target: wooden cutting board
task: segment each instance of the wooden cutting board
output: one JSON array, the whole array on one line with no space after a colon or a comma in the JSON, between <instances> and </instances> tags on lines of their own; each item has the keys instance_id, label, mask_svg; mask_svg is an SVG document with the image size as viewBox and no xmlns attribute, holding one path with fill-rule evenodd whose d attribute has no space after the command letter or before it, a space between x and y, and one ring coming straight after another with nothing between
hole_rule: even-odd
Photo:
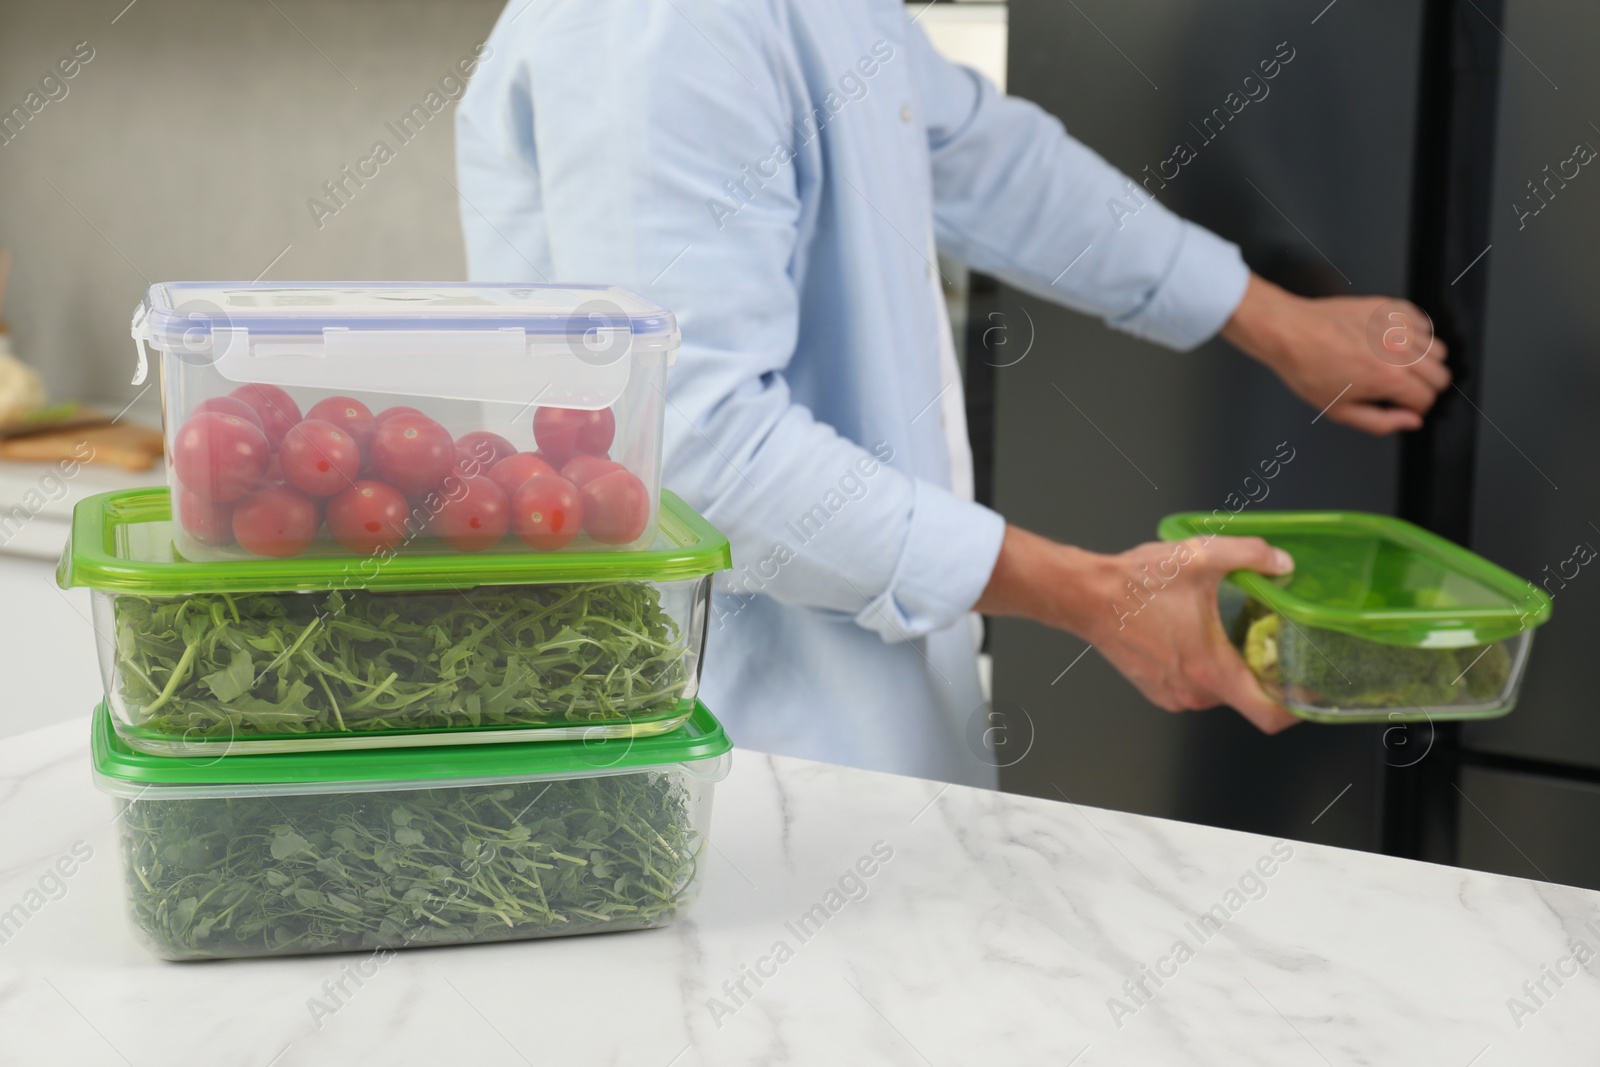
<instances>
[{"instance_id":1,"label":"wooden cutting board","mask_svg":"<svg viewBox=\"0 0 1600 1067\"><path fill-rule=\"evenodd\" d=\"M163 455L163 437L160 431L126 423L119 423L40 432L0 441L0 459L39 462L77 461L111 465L132 471L150 470Z\"/></svg>"}]
</instances>

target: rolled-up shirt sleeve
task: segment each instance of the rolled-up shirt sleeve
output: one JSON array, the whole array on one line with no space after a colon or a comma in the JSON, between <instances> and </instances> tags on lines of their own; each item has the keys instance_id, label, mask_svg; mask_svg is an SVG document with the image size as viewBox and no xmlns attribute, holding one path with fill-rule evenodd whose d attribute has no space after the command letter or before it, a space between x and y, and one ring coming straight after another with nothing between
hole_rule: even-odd
<instances>
[{"instance_id":1,"label":"rolled-up shirt sleeve","mask_svg":"<svg viewBox=\"0 0 1600 1067\"><path fill-rule=\"evenodd\" d=\"M1005 524L997 514L895 468L890 443L849 440L793 399L785 374L800 337L797 232L804 206L794 166L766 167L778 143L789 139L796 91L756 10L698 0L640 0L596 6L550 0L502 22L490 39L496 54L482 65L457 113L458 167L470 273L481 280L602 281L632 288L676 312L684 341L666 388L664 481L730 536L736 567L725 588L834 614L897 641L950 625L973 607L992 569ZM726 191L754 170L761 171L760 196L735 198ZM581 73L570 58L587 57Z\"/></svg>"},{"instance_id":2,"label":"rolled-up shirt sleeve","mask_svg":"<svg viewBox=\"0 0 1600 1067\"><path fill-rule=\"evenodd\" d=\"M925 481L916 481L907 538L898 565L886 590L855 615L855 622L893 641L947 626L972 610L987 585L999 553L1005 530L1004 520L994 512Z\"/></svg>"},{"instance_id":3,"label":"rolled-up shirt sleeve","mask_svg":"<svg viewBox=\"0 0 1600 1067\"><path fill-rule=\"evenodd\" d=\"M926 111L934 190L936 231L942 248L963 261L1033 295L1103 318L1110 326L1175 349L1191 349L1219 331L1242 299L1250 274L1236 246L1167 210L1145 186L1125 175L1069 135L1061 123L1030 102L1000 94L986 78L937 55L920 31L907 40Z\"/></svg>"}]
</instances>

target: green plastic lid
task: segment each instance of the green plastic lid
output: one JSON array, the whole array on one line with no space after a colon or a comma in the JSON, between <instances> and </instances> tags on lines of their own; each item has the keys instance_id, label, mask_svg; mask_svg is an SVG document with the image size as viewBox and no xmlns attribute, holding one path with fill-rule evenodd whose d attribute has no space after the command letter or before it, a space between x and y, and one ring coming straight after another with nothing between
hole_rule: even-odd
<instances>
[{"instance_id":1,"label":"green plastic lid","mask_svg":"<svg viewBox=\"0 0 1600 1067\"><path fill-rule=\"evenodd\" d=\"M76 504L70 537L56 573L61 588L83 586L99 590L161 596L208 592L297 591L343 588L399 590L462 589L483 585L507 585L606 580L662 581L701 577L732 567L728 539L673 493L662 491L657 538L650 548L636 551L458 553L443 548L435 552L398 555L388 559L350 557L194 562L175 553L168 489L163 487L98 494Z\"/></svg>"},{"instance_id":2,"label":"green plastic lid","mask_svg":"<svg viewBox=\"0 0 1600 1067\"><path fill-rule=\"evenodd\" d=\"M425 747L341 750L186 758L154 755L133 750L115 733L107 707L102 703L91 718L91 755L97 786L116 795L133 796L168 787L187 796L259 795L264 792L333 792L603 776L714 759L733 749L720 723L699 701L691 717L676 731L646 737L497 743Z\"/></svg>"},{"instance_id":3,"label":"green plastic lid","mask_svg":"<svg viewBox=\"0 0 1600 1067\"><path fill-rule=\"evenodd\" d=\"M1404 520L1369 513L1338 511L1260 512L1220 515L1192 511L1168 516L1158 526L1159 537L1169 541L1216 535L1261 537L1296 560L1292 575L1273 578L1245 570L1229 574L1229 581L1295 623L1405 647L1452 648L1496 642L1548 621L1552 601L1546 592L1464 548Z\"/></svg>"}]
</instances>

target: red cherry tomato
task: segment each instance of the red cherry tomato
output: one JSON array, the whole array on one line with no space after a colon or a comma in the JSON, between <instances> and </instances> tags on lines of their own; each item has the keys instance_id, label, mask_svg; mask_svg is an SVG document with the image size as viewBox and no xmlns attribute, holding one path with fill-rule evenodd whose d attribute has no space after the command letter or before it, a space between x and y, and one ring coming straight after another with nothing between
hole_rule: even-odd
<instances>
[{"instance_id":1,"label":"red cherry tomato","mask_svg":"<svg viewBox=\"0 0 1600 1067\"><path fill-rule=\"evenodd\" d=\"M381 411L374 418L375 425L381 425L390 419L400 415L425 415L418 408L407 406L392 406Z\"/></svg>"},{"instance_id":2,"label":"red cherry tomato","mask_svg":"<svg viewBox=\"0 0 1600 1067\"><path fill-rule=\"evenodd\" d=\"M271 445L275 449L290 427L301 420L302 414L297 404L289 394L278 386L267 384L247 384L232 391L229 395L253 407L260 417L261 425Z\"/></svg>"},{"instance_id":3,"label":"red cherry tomato","mask_svg":"<svg viewBox=\"0 0 1600 1067\"><path fill-rule=\"evenodd\" d=\"M474 431L463 435L455 441L457 464L468 474L486 474L494 466L502 460L516 454L518 450L511 442L502 436L488 431ZM477 469L470 469L474 463Z\"/></svg>"},{"instance_id":4,"label":"red cherry tomato","mask_svg":"<svg viewBox=\"0 0 1600 1067\"><path fill-rule=\"evenodd\" d=\"M501 487L486 476L448 477L444 489L444 501L433 518L432 531L448 546L462 552L480 551L494 546L502 540L510 526L509 498Z\"/></svg>"},{"instance_id":5,"label":"red cherry tomato","mask_svg":"<svg viewBox=\"0 0 1600 1067\"><path fill-rule=\"evenodd\" d=\"M512 527L518 538L531 547L540 550L560 549L570 543L581 530L583 521L583 505L578 489L559 475L537 474L522 483L511 498Z\"/></svg>"},{"instance_id":6,"label":"red cherry tomato","mask_svg":"<svg viewBox=\"0 0 1600 1067\"><path fill-rule=\"evenodd\" d=\"M183 529L196 540L203 544L216 547L231 545L234 541L231 522L234 505L230 503L218 503L206 500L187 488L180 486L175 499L177 518Z\"/></svg>"},{"instance_id":7,"label":"red cherry tomato","mask_svg":"<svg viewBox=\"0 0 1600 1067\"><path fill-rule=\"evenodd\" d=\"M204 412L191 418L179 428L172 445L172 460L174 471L180 483L202 498L218 502L230 502L242 498L258 486L267 470L270 454L267 439L260 428L241 417L214 412Z\"/></svg>"},{"instance_id":8,"label":"red cherry tomato","mask_svg":"<svg viewBox=\"0 0 1600 1067\"><path fill-rule=\"evenodd\" d=\"M621 463L599 456L579 455L569 460L561 469L561 475L580 488L599 476L615 471L627 470Z\"/></svg>"},{"instance_id":9,"label":"red cherry tomato","mask_svg":"<svg viewBox=\"0 0 1600 1067\"><path fill-rule=\"evenodd\" d=\"M604 544L629 544L644 534L649 519L650 499L644 483L631 472L624 469L598 475L581 488L585 531L595 540Z\"/></svg>"},{"instance_id":10,"label":"red cherry tomato","mask_svg":"<svg viewBox=\"0 0 1600 1067\"><path fill-rule=\"evenodd\" d=\"M370 465L374 475L409 496L419 496L438 486L455 464L454 442L446 428L424 415L403 413L391 417L379 425L370 443Z\"/></svg>"},{"instance_id":11,"label":"red cherry tomato","mask_svg":"<svg viewBox=\"0 0 1600 1067\"><path fill-rule=\"evenodd\" d=\"M243 418L264 430L262 419L253 406L233 396L222 396L208 399L195 406L190 416L206 412L212 412L232 415Z\"/></svg>"},{"instance_id":12,"label":"red cherry tomato","mask_svg":"<svg viewBox=\"0 0 1600 1067\"><path fill-rule=\"evenodd\" d=\"M274 557L289 557L301 554L315 539L321 520L317 504L312 498L289 486L273 486L260 489L244 499L235 507L231 522L233 535L243 548L255 554Z\"/></svg>"},{"instance_id":13,"label":"red cherry tomato","mask_svg":"<svg viewBox=\"0 0 1600 1067\"><path fill-rule=\"evenodd\" d=\"M533 421L533 430L539 449L553 466L560 467L576 454L604 455L611 447L615 434L615 418L611 409L589 410L553 407L541 407L536 410Z\"/></svg>"},{"instance_id":14,"label":"red cherry tomato","mask_svg":"<svg viewBox=\"0 0 1600 1067\"><path fill-rule=\"evenodd\" d=\"M361 453L355 438L339 427L327 421L308 418L290 429L281 443L278 455L284 479L290 485L312 496L320 497L331 496L350 486L359 474L361 466Z\"/></svg>"},{"instance_id":15,"label":"red cherry tomato","mask_svg":"<svg viewBox=\"0 0 1600 1067\"><path fill-rule=\"evenodd\" d=\"M488 472L488 477L495 482L510 496L527 480L536 475L557 475L556 469L536 453L517 453L495 464Z\"/></svg>"},{"instance_id":16,"label":"red cherry tomato","mask_svg":"<svg viewBox=\"0 0 1600 1067\"><path fill-rule=\"evenodd\" d=\"M313 406L306 414L306 420L316 419L332 423L349 433L364 451L367 447L376 428L376 420L369 408L360 401L345 396L336 396L323 399Z\"/></svg>"},{"instance_id":17,"label":"red cherry tomato","mask_svg":"<svg viewBox=\"0 0 1600 1067\"><path fill-rule=\"evenodd\" d=\"M369 556L393 549L405 540L409 504L401 492L386 483L362 479L332 498L327 505L327 523L329 532L342 547L355 554Z\"/></svg>"}]
</instances>

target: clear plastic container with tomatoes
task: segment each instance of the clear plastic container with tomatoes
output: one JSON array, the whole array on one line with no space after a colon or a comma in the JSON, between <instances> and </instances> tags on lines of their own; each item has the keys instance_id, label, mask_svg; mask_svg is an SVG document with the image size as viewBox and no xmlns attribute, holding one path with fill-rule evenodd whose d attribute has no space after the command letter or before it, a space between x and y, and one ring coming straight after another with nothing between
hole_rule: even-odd
<instances>
[{"instance_id":1,"label":"clear plastic container with tomatoes","mask_svg":"<svg viewBox=\"0 0 1600 1067\"><path fill-rule=\"evenodd\" d=\"M584 285L491 286L466 283L170 283L152 285L133 317L142 378L152 349L159 355L176 546L190 560L348 556L387 558L413 552L501 553L632 550L650 543L658 510L666 374L680 342L672 313L620 288Z\"/></svg>"},{"instance_id":2,"label":"clear plastic container with tomatoes","mask_svg":"<svg viewBox=\"0 0 1600 1067\"><path fill-rule=\"evenodd\" d=\"M238 754L650 736L674 730L689 716L698 691L713 576L731 563L728 540L668 491L663 496L651 542L634 552L405 553L387 560L326 557L193 562L175 553L169 492L160 487L96 495L79 502L56 580L63 587L89 588L107 703L115 730L131 748L156 755L207 758Z\"/></svg>"}]
</instances>

